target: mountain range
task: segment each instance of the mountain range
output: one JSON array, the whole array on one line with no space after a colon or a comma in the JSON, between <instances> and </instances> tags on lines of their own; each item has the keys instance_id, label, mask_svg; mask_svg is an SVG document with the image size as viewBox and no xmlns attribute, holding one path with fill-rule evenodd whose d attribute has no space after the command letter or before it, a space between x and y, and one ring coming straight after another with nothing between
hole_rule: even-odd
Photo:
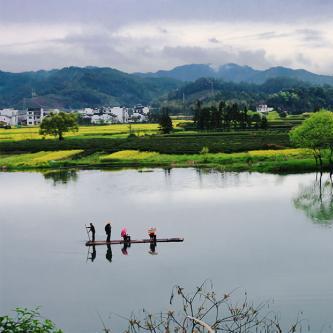
<instances>
[{"instance_id":1,"label":"mountain range","mask_svg":"<svg viewBox=\"0 0 333 333\"><path fill-rule=\"evenodd\" d=\"M324 75L320 75L301 69L296 69L296 70L280 66L271 68L264 70L257 70L247 66L242 66L230 63L215 68L207 64L194 64L179 66L168 71L162 70L152 73L136 73L136 75L146 78L170 78L182 81L194 81L200 78L205 77L213 78L233 82L243 82L261 84L270 79L280 77L294 79L310 83L314 85L321 85L326 84L333 85L333 76Z\"/></svg>"},{"instance_id":2,"label":"mountain range","mask_svg":"<svg viewBox=\"0 0 333 333\"><path fill-rule=\"evenodd\" d=\"M78 67L68 67L62 69L56 70L18 73L0 72L0 107L16 107L21 108L32 106L67 108L93 107L107 105L123 105L148 104L152 101L183 85L180 81L168 78L143 78L129 74L110 68L86 67L82 68Z\"/></svg>"},{"instance_id":3,"label":"mountain range","mask_svg":"<svg viewBox=\"0 0 333 333\"><path fill-rule=\"evenodd\" d=\"M247 66L240 66L236 64L227 64L214 69L209 65L203 64L191 64L177 67L169 71L159 71L155 73L138 73L130 74L111 68L87 67L69 67L47 71L43 70L34 72L12 73L0 71L0 108L7 107L13 107L22 108L32 106L67 108L95 107L106 105L120 105L149 104L162 98L165 99L170 94L200 78L209 78L226 82L261 84L271 79L283 78L281 89L285 81L290 87L290 80L300 83L305 82L312 85L320 85L327 84L333 86L333 76L315 74L302 69L298 70L282 67L275 67L265 70L257 70Z\"/></svg>"}]
</instances>

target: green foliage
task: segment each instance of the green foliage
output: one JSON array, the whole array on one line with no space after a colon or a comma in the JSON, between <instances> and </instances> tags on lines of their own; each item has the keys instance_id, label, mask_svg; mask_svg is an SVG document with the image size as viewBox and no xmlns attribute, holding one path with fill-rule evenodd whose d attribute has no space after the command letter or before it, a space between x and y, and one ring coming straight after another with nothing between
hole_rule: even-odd
<instances>
[{"instance_id":1,"label":"green foliage","mask_svg":"<svg viewBox=\"0 0 333 333\"><path fill-rule=\"evenodd\" d=\"M316 112L307 119L300 125L295 128L290 132L290 136L291 140L296 146L309 148L314 149L319 149L328 148L333 142L333 113L325 110L321 110L320 112Z\"/></svg>"},{"instance_id":2,"label":"green foliage","mask_svg":"<svg viewBox=\"0 0 333 333\"><path fill-rule=\"evenodd\" d=\"M322 157L324 149L330 149L330 164L332 164L333 142L333 112L322 110L313 114L300 125L294 128L290 133L290 138L292 143L297 146L312 149L316 163L319 161L320 168L322 171L323 165Z\"/></svg>"},{"instance_id":3,"label":"green foliage","mask_svg":"<svg viewBox=\"0 0 333 333\"><path fill-rule=\"evenodd\" d=\"M205 146L206 147L204 147L201 149L200 154L208 154L209 152L209 148Z\"/></svg>"},{"instance_id":4,"label":"green foliage","mask_svg":"<svg viewBox=\"0 0 333 333\"><path fill-rule=\"evenodd\" d=\"M0 316L0 333L62 333L62 330L56 328L54 324L51 320L41 318L38 308L33 310L29 310L25 308L16 308L16 319L9 316Z\"/></svg>"},{"instance_id":5,"label":"green foliage","mask_svg":"<svg viewBox=\"0 0 333 333\"><path fill-rule=\"evenodd\" d=\"M237 103L227 104L223 101L220 102L218 108L214 105L208 106L203 107L201 101L197 101L194 113L193 121L197 129L202 130L219 130L242 129L257 128L268 129L268 122L266 117L262 117L257 113L250 114L246 106L242 109Z\"/></svg>"},{"instance_id":6,"label":"green foliage","mask_svg":"<svg viewBox=\"0 0 333 333\"><path fill-rule=\"evenodd\" d=\"M159 120L159 126L160 130L163 134L167 134L171 132L173 130L173 126L172 121L170 117L167 109L162 109L162 113Z\"/></svg>"},{"instance_id":7,"label":"green foliage","mask_svg":"<svg viewBox=\"0 0 333 333\"><path fill-rule=\"evenodd\" d=\"M183 95L185 95L187 105L195 106L197 100L203 101L207 104L211 102L216 102L223 100L230 104L236 103L240 105L246 105L254 111L257 104L266 104L278 111L281 114L286 111L291 114L300 114L306 112L312 112L319 108L333 109L333 86L312 86L301 81L284 78L271 79L260 85L247 83L238 83L207 79L201 78L184 86L176 91L169 93L168 99L168 103L182 105L183 101ZM211 82L213 82L215 94L211 95Z\"/></svg>"},{"instance_id":8,"label":"green foliage","mask_svg":"<svg viewBox=\"0 0 333 333\"><path fill-rule=\"evenodd\" d=\"M268 127L268 121L266 117L264 115L261 119L260 123L260 127L263 129L267 129Z\"/></svg>"},{"instance_id":9,"label":"green foliage","mask_svg":"<svg viewBox=\"0 0 333 333\"><path fill-rule=\"evenodd\" d=\"M46 135L52 135L59 138L59 140L64 140L63 134L70 131L77 132L79 128L78 129L77 116L73 113L69 113L61 112L57 114L51 114L44 118L40 126L40 134L45 136Z\"/></svg>"},{"instance_id":10,"label":"green foliage","mask_svg":"<svg viewBox=\"0 0 333 333\"><path fill-rule=\"evenodd\" d=\"M142 78L109 68L85 67L87 68L72 67L68 67L59 70L31 72L23 73L12 73L0 72L1 91L0 100L0 107L15 107L22 108L24 103L28 106L35 106L41 104L45 107L75 108L104 106L107 105L120 105L149 104L152 100L157 98L180 86L182 83L172 79L164 78ZM32 87L38 96L31 98L31 91Z\"/></svg>"}]
</instances>

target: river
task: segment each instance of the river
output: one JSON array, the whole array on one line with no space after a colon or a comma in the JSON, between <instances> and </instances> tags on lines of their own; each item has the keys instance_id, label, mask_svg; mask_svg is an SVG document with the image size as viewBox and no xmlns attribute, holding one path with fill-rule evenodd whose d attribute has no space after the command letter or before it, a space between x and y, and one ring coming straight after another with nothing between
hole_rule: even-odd
<instances>
[{"instance_id":1,"label":"river","mask_svg":"<svg viewBox=\"0 0 333 333\"><path fill-rule=\"evenodd\" d=\"M300 313L313 332L332 331L333 311L333 228L333 197L327 174L322 177L322 192L315 174L291 175L276 175L252 173L224 173L189 169L156 169L143 172L135 170L110 171L30 172L0 173L0 250L0 314L7 314L17 306L30 307L41 306L41 313L52 320L67 333L83 333L102 332L102 320L117 333L127 327L125 317L142 308L155 312L167 309L171 290L176 283L190 291L206 279L211 279L217 292L221 294L236 289L235 297L240 299L246 290L249 299L257 303L269 302L272 309L279 314L284 325L295 320ZM148 226L156 226L159 237L184 237L184 243L157 244L156 255L149 253L149 244L133 244L124 255L121 245L112 245L110 254L106 246L96 247L96 253L89 253L85 243L87 237L85 225L92 221L96 227L96 239L105 239L104 222L112 220L112 239L120 239L120 228L126 226L131 238L145 238Z\"/></svg>"}]
</instances>

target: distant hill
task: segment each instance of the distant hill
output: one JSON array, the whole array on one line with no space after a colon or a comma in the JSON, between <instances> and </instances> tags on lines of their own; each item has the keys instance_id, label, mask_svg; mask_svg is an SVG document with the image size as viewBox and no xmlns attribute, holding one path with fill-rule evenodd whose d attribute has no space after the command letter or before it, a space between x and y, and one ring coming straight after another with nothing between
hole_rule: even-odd
<instances>
[{"instance_id":1,"label":"distant hill","mask_svg":"<svg viewBox=\"0 0 333 333\"><path fill-rule=\"evenodd\" d=\"M248 106L251 110L255 110L258 104L266 104L280 111L286 111L290 113L297 114L305 112L312 112L321 108L325 108L333 110L333 86L328 85L322 86L314 85L295 79L283 77L269 79L262 84L229 82L211 78L201 78L193 82L189 82L182 87L169 93L168 97L164 102L170 109L174 113L182 113L184 108L193 109L197 101L199 100L206 104L212 103L216 105L222 100L228 103L236 103Z\"/></svg>"},{"instance_id":2,"label":"distant hill","mask_svg":"<svg viewBox=\"0 0 333 333\"><path fill-rule=\"evenodd\" d=\"M31 72L17 73L0 72L0 108L7 107L39 106L46 107L57 107L70 108L91 107L105 105L132 105L140 103L145 104L151 103L155 99L167 94L170 91L179 87L182 83L173 79L167 78L142 78L132 75L110 68L87 67L83 68L77 67L69 67L57 70Z\"/></svg>"},{"instance_id":3,"label":"distant hill","mask_svg":"<svg viewBox=\"0 0 333 333\"><path fill-rule=\"evenodd\" d=\"M224 65L215 70L210 65L197 64L177 67L170 71L161 71L154 73L144 73L129 74L110 68L86 67L70 67L54 70L18 73L0 72L0 108L9 107L15 107L19 108L33 106L61 108L72 108L93 107L109 105L113 106L120 105L132 106L139 103L146 104L172 98L181 99L184 95L188 101L209 97L212 89L222 92L228 92L226 98L242 100L242 92L256 91L256 101L264 100L260 94L275 93L284 89L307 85L316 86L326 84L333 85L333 77L314 74L304 70L294 70L282 67L276 67L263 71L252 69L251 67L232 64ZM229 82L242 84L238 86L225 85Z\"/></svg>"},{"instance_id":4,"label":"distant hill","mask_svg":"<svg viewBox=\"0 0 333 333\"><path fill-rule=\"evenodd\" d=\"M248 66L240 66L236 64L226 64L214 69L209 65L205 64L193 64L189 65L180 66L168 71L158 71L154 73L136 73L136 75L146 78L171 78L184 81L194 81L203 77L208 77L233 82L243 82L261 84L269 79L281 77L295 79L317 85L321 85L326 84L333 85L333 76L321 75L312 73L303 69L294 70L289 68L281 67L275 67L265 70L256 70Z\"/></svg>"}]
</instances>

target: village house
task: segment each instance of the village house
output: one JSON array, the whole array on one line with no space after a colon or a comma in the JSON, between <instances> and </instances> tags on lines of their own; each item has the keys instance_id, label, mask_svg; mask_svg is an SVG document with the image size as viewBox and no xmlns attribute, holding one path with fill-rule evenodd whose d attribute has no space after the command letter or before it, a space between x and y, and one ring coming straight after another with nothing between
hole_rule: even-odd
<instances>
[{"instance_id":1,"label":"village house","mask_svg":"<svg viewBox=\"0 0 333 333\"><path fill-rule=\"evenodd\" d=\"M256 110L258 113L267 114L275 109L267 106L268 105L263 104L262 105L258 105L256 109Z\"/></svg>"},{"instance_id":2,"label":"village house","mask_svg":"<svg viewBox=\"0 0 333 333\"><path fill-rule=\"evenodd\" d=\"M44 117L44 109L39 107L35 107L37 108L28 108L27 113L27 126L33 126L40 125Z\"/></svg>"},{"instance_id":3,"label":"village house","mask_svg":"<svg viewBox=\"0 0 333 333\"><path fill-rule=\"evenodd\" d=\"M140 105L138 105L133 108L119 107L102 107L97 109L87 108L76 111L86 120L90 120L90 123L95 124L104 124L123 123L144 122L148 120L149 107L147 107Z\"/></svg>"},{"instance_id":4,"label":"village house","mask_svg":"<svg viewBox=\"0 0 333 333\"><path fill-rule=\"evenodd\" d=\"M19 114L18 110L12 109L3 109L1 110L0 111L0 122L5 124L8 126L17 126L18 124L18 114Z\"/></svg>"}]
</instances>

